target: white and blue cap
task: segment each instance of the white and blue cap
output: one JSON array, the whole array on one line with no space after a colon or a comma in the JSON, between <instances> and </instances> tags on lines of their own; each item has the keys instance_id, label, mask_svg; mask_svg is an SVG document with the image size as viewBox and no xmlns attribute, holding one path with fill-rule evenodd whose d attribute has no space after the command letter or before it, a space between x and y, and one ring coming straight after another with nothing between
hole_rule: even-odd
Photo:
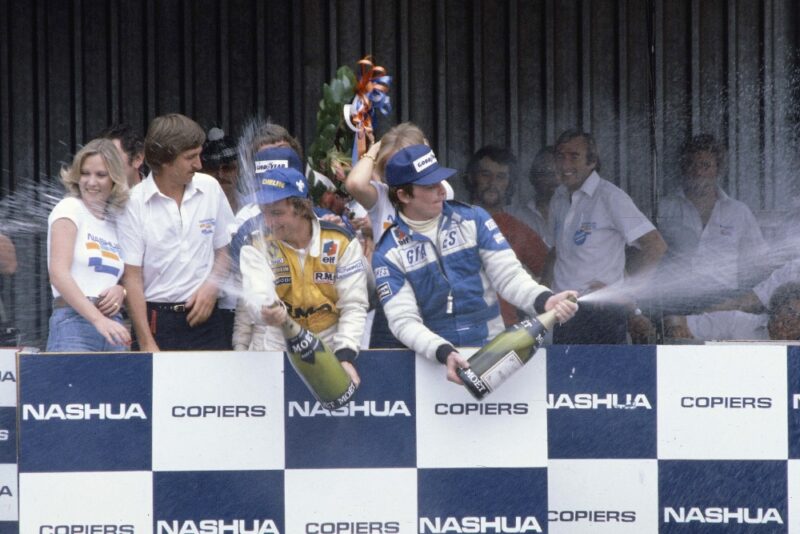
<instances>
[{"instance_id":1,"label":"white and blue cap","mask_svg":"<svg viewBox=\"0 0 800 534\"><path fill-rule=\"evenodd\" d=\"M254 160L254 167L256 178L261 174L269 170L277 168L292 168L302 173L304 170L303 165L298 155L292 148L286 147L272 147L259 150L256 154Z\"/></svg>"},{"instance_id":2,"label":"white and blue cap","mask_svg":"<svg viewBox=\"0 0 800 534\"><path fill-rule=\"evenodd\" d=\"M388 185L395 187L407 184L424 185L431 185L441 182L458 172L454 169L440 166L432 149L428 145L421 144L404 147L390 158L386 166L385 176Z\"/></svg>"},{"instance_id":3,"label":"white and blue cap","mask_svg":"<svg viewBox=\"0 0 800 534\"><path fill-rule=\"evenodd\" d=\"M258 204L271 204L290 197L308 198L309 192L308 182L305 176L300 172L293 168L276 168L257 174L258 183L255 197Z\"/></svg>"}]
</instances>

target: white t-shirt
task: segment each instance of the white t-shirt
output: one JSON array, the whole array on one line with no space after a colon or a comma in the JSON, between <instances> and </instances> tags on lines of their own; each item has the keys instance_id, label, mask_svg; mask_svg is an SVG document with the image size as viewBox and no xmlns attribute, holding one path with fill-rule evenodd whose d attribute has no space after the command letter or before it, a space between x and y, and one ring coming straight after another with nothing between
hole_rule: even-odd
<instances>
[{"instance_id":1,"label":"white t-shirt","mask_svg":"<svg viewBox=\"0 0 800 534\"><path fill-rule=\"evenodd\" d=\"M213 267L215 251L228 245L231 239L229 228L235 221L229 203L217 181L213 177L196 172L191 182L186 186L180 208L174 200L161 193L151 175L133 188L124 213L118 225L120 243L126 252L125 260L128 264L142 267L145 299L150 302L185 302L207 278Z\"/></svg>"},{"instance_id":2,"label":"white t-shirt","mask_svg":"<svg viewBox=\"0 0 800 534\"><path fill-rule=\"evenodd\" d=\"M588 290L591 282L597 280L609 286L623 280L625 264L625 245L629 245L655 228L624 191L593 172L579 189L571 195L564 185L558 187L550 203L550 225L553 229L556 252L553 292L573 289L582 292Z\"/></svg>"},{"instance_id":3,"label":"white t-shirt","mask_svg":"<svg viewBox=\"0 0 800 534\"><path fill-rule=\"evenodd\" d=\"M97 297L104 290L118 283L124 271L124 260L121 256L121 251L116 226L110 218L102 220L95 217L86 207L81 199L73 197L68 197L61 200L53 209L48 218L47 253L48 267L50 263L52 226L55 221L63 218L68 219L76 225L77 231L70 274L86 297ZM58 298L61 294L51 284L53 296Z\"/></svg>"},{"instance_id":4,"label":"white t-shirt","mask_svg":"<svg viewBox=\"0 0 800 534\"><path fill-rule=\"evenodd\" d=\"M769 340L767 325L769 316L765 314L752 314L739 311L719 311L695 315L686 316L688 328L696 339L707 341L760 340Z\"/></svg>"},{"instance_id":5,"label":"white t-shirt","mask_svg":"<svg viewBox=\"0 0 800 534\"><path fill-rule=\"evenodd\" d=\"M767 257L768 249L755 217L745 204L728 196L719 188L718 197L705 228L702 223L699 212L691 201L686 198L682 191L663 200L659 206L659 230L667 244L666 266L675 268L683 275L701 275L706 282L704 290L718 290L744 288L750 286L752 276L760 272L757 268Z\"/></svg>"},{"instance_id":6,"label":"white t-shirt","mask_svg":"<svg viewBox=\"0 0 800 534\"><path fill-rule=\"evenodd\" d=\"M389 199L388 194L389 186L381 181L372 180L371 183L376 190L377 194L377 199L375 203L368 212L373 231L373 237L375 244L379 241L384 232L395 222L397 216L395 208Z\"/></svg>"},{"instance_id":7,"label":"white t-shirt","mask_svg":"<svg viewBox=\"0 0 800 534\"><path fill-rule=\"evenodd\" d=\"M507 212L512 215L532 228L542 239L549 248L553 246L553 232L548 220L543 215L536 206L535 199L531 199L523 205L511 206Z\"/></svg>"},{"instance_id":8,"label":"white t-shirt","mask_svg":"<svg viewBox=\"0 0 800 534\"><path fill-rule=\"evenodd\" d=\"M768 309L770 300L775 291L782 285L789 282L800 282L800 259L795 259L776 270L765 280L755 286L753 291L764 306Z\"/></svg>"}]
</instances>

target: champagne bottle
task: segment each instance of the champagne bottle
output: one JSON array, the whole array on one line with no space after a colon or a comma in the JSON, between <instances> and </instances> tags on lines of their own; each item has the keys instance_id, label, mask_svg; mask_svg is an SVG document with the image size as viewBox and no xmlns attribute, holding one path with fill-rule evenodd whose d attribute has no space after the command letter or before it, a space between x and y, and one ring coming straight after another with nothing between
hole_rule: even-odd
<instances>
[{"instance_id":1,"label":"champagne bottle","mask_svg":"<svg viewBox=\"0 0 800 534\"><path fill-rule=\"evenodd\" d=\"M311 392L324 408L333 410L348 404L355 392L356 386L335 355L322 340L287 316L281 328L287 341L287 353L291 364Z\"/></svg>"},{"instance_id":2,"label":"champagne bottle","mask_svg":"<svg viewBox=\"0 0 800 534\"><path fill-rule=\"evenodd\" d=\"M522 321L508 328L493 339L468 359L469 368L456 371L468 390L479 401L496 389L510 376L528 362L542 343L547 332L551 331L556 322L555 310L551 310L531 319Z\"/></svg>"},{"instance_id":3,"label":"champagne bottle","mask_svg":"<svg viewBox=\"0 0 800 534\"><path fill-rule=\"evenodd\" d=\"M282 332L287 344L287 353L290 363L318 402L326 409L333 410L346 405L351 399L357 387L345 370L336 356L324 342L314 334L303 327L287 315L281 327ZM263 306L272 307L281 305L274 287L274 275L271 268L266 263L262 274L257 280L243 279L243 286L246 304L252 315L259 316ZM270 254L264 254L268 259Z\"/></svg>"}]
</instances>

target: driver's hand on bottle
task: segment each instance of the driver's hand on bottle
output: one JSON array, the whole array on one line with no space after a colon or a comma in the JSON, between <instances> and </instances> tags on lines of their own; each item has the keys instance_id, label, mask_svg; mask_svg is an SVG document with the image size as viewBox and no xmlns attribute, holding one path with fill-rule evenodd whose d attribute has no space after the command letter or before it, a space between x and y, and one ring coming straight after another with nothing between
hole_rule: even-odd
<instances>
[{"instance_id":1,"label":"driver's hand on bottle","mask_svg":"<svg viewBox=\"0 0 800 534\"><path fill-rule=\"evenodd\" d=\"M342 361L341 364L344 369L350 377L357 388L360 384L360 377L354 365L350 362L346 361Z\"/></svg>"},{"instance_id":2,"label":"driver's hand on bottle","mask_svg":"<svg viewBox=\"0 0 800 534\"><path fill-rule=\"evenodd\" d=\"M578 309L578 304L569 300L570 296L575 298L577 301L578 295L577 291L569 290L552 295L545 303L545 311L549 311L555 309L557 321L562 324L574 316Z\"/></svg>"},{"instance_id":3,"label":"driver's hand on bottle","mask_svg":"<svg viewBox=\"0 0 800 534\"><path fill-rule=\"evenodd\" d=\"M280 303L276 305L274 304L270 306L264 305L261 309L261 315L263 320L267 325L274 326L280 326L286 321L287 313L285 307Z\"/></svg>"},{"instance_id":4,"label":"driver's hand on bottle","mask_svg":"<svg viewBox=\"0 0 800 534\"><path fill-rule=\"evenodd\" d=\"M465 369L470 367L466 359L457 352L454 351L449 354L446 361L447 373L447 380L463 386L463 382L459 377L455 371L459 368Z\"/></svg>"}]
</instances>

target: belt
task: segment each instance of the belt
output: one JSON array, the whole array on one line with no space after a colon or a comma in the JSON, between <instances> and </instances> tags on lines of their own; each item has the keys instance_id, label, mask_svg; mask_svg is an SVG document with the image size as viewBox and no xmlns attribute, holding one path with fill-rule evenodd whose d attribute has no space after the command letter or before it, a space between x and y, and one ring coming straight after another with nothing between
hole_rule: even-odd
<instances>
[{"instance_id":1,"label":"belt","mask_svg":"<svg viewBox=\"0 0 800 534\"><path fill-rule=\"evenodd\" d=\"M146 302L148 309L153 309L161 311L167 311L175 313L186 313L187 311L185 303L173 303L151 302Z\"/></svg>"},{"instance_id":2,"label":"belt","mask_svg":"<svg viewBox=\"0 0 800 534\"><path fill-rule=\"evenodd\" d=\"M55 309L70 307L70 306L64 299L64 298L59 296L59 297L54 298L52 308ZM97 297L86 297L90 302L96 306L97 303L100 299Z\"/></svg>"}]
</instances>

